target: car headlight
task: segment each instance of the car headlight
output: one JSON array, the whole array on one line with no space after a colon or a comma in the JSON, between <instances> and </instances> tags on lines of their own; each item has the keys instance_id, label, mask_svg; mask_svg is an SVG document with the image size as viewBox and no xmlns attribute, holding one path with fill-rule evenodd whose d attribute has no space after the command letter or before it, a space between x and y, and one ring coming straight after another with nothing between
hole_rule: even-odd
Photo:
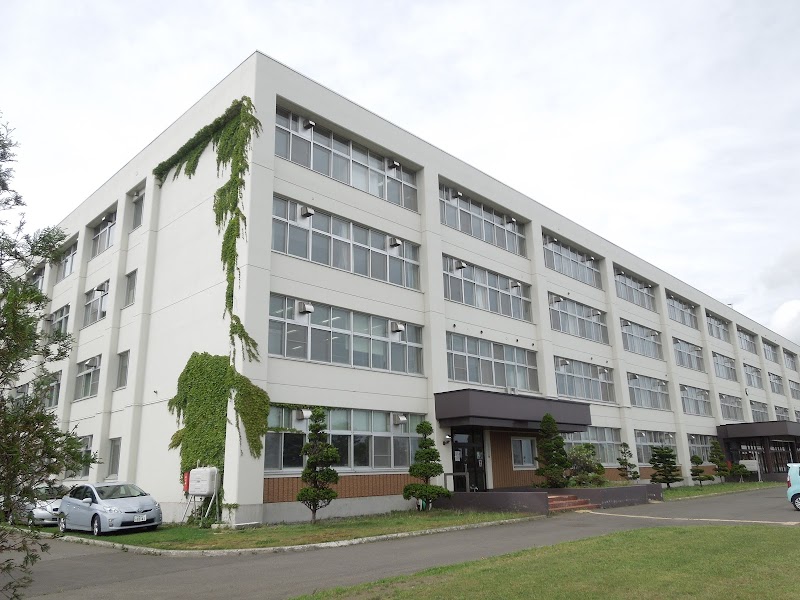
<instances>
[{"instance_id":1,"label":"car headlight","mask_svg":"<svg viewBox=\"0 0 800 600\"><path fill-rule=\"evenodd\" d=\"M154 501L154 508L160 509L160 505L158 501Z\"/></svg>"},{"instance_id":2,"label":"car headlight","mask_svg":"<svg viewBox=\"0 0 800 600\"><path fill-rule=\"evenodd\" d=\"M108 506L104 508L106 512L111 513L117 514L118 513L122 513L122 511L118 508L114 506Z\"/></svg>"}]
</instances>

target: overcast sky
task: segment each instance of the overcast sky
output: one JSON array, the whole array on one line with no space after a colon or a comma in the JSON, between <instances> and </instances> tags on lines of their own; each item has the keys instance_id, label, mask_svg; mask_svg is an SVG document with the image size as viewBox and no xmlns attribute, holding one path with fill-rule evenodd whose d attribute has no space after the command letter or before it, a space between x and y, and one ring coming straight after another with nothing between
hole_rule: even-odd
<instances>
[{"instance_id":1,"label":"overcast sky","mask_svg":"<svg viewBox=\"0 0 800 600\"><path fill-rule=\"evenodd\" d=\"M38 227L61 220L252 52L261 51L478 168L791 339L800 343L800 34L800 3L794 0L670 1L414 1L383 3L363 1L120 1L2 0L0 108L20 145L14 183L29 204L28 221Z\"/></svg>"}]
</instances>

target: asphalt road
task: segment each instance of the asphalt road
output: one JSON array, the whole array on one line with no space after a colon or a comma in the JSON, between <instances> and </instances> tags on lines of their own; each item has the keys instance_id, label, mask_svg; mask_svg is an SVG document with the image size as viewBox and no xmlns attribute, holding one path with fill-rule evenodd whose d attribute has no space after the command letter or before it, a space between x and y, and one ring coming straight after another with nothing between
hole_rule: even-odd
<instances>
[{"instance_id":1,"label":"asphalt road","mask_svg":"<svg viewBox=\"0 0 800 600\"><path fill-rule=\"evenodd\" d=\"M787 503L784 487L751 492L582 513L572 513L535 521L335 548L276 554L210 557L172 557L139 555L113 549L95 547L54 540L50 551L34 568L34 583L25 593L26 598L45 598L55 600L92 600L167 599L174 600L288 598L326 588L355 584L418 571L431 567L470 561L537 546L545 546L634 528L681 525L690 526L737 524L755 521L770 526L782 525L800 526L800 514Z\"/></svg>"}]
</instances>

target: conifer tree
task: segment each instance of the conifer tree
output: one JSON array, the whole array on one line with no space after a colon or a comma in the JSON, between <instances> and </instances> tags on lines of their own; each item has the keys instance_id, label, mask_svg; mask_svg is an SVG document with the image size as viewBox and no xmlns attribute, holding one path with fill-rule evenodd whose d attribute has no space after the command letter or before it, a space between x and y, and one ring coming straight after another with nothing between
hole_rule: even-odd
<instances>
[{"instance_id":1,"label":"conifer tree","mask_svg":"<svg viewBox=\"0 0 800 600\"><path fill-rule=\"evenodd\" d=\"M317 511L329 505L339 494L329 486L338 482L340 474L332 467L340 461L339 451L328 442L325 430L326 420L326 414L324 409L320 407L313 407L309 425L308 441L302 448L302 453L306 458L306 465L301 474L301 479L307 486L298 491L297 500L305 505L312 511L312 524L316 523Z\"/></svg>"},{"instance_id":2,"label":"conifer tree","mask_svg":"<svg viewBox=\"0 0 800 600\"><path fill-rule=\"evenodd\" d=\"M700 456L694 455L690 458L692 465L693 465L690 470L692 480L697 481L702 488L702 482L705 481L713 480L715 476L706 474L702 466L703 460Z\"/></svg>"},{"instance_id":3,"label":"conifer tree","mask_svg":"<svg viewBox=\"0 0 800 600\"><path fill-rule=\"evenodd\" d=\"M440 475L444 472L439 453L434 441L430 437L433 432L431 422L423 421L416 426L416 432L422 436L418 449L415 453L414 462L409 469L410 475L423 481L423 483L411 483L406 485L403 490L403 497L407 500L413 497L419 501L418 508L430 510L434 501L439 498L451 496L450 492L445 487L430 484L430 479Z\"/></svg>"},{"instance_id":4,"label":"conifer tree","mask_svg":"<svg viewBox=\"0 0 800 600\"><path fill-rule=\"evenodd\" d=\"M632 462L633 455L628 444L624 441L620 447L620 455L618 459L619 467L617 469L622 479L626 481L634 481L639 479L640 475L636 467L636 463Z\"/></svg>"},{"instance_id":5,"label":"conifer tree","mask_svg":"<svg viewBox=\"0 0 800 600\"><path fill-rule=\"evenodd\" d=\"M651 480L652 483L665 483L669 489L671 484L682 480L680 470L677 466L676 461L676 453L672 448L665 446L660 446L652 448L652 455L650 462L654 470Z\"/></svg>"},{"instance_id":6,"label":"conifer tree","mask_svg":"<svg viewBox=\"0 0 800 600\"><path fill-rule=\"evenodd\" d=\"M711 442L711 450L709 458L711 463L715 464L714 472L716 476L723 479L731 474L724 453L718 440L714 438Z\"/></svg>"},{"instance_id":7,"label":"conifer tree","mask_svg":"<svg viewBox=\"0 0 800 600\"><path fill-rule=\"evenodd\" d=\"M552 488L561 488L566 487L568 481L565 475L565 470L570 466L564 447L564 441L559 432L557 424L554 418L549 412L542 417L538 442L538 453L537 458L539 465L535 472L539 476L544 477L546 486Z\"/></svg>"}]
</instances>

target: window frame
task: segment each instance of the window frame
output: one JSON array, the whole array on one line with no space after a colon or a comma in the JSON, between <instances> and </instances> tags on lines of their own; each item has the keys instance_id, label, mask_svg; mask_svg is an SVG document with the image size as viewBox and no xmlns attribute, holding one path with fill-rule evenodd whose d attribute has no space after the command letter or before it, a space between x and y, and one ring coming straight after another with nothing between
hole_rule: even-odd
<instances>
[{"instance_id":1,"label":"window frame","mask_svg":"<svg viewBox=\"0 0 800 600\"><path fill-rule=\"evenodd\" d=\"M513 436L510 438L512 459L512 470L517 471L533 470L538 468L538 462L536 442L536 437L529 437ZM521 460L517 464L517 455L515 446L515 442L519 442L522 453ZM530 463L525 463L525 445L527 445L531 459Z\"/></svg>"}]
</instances>

